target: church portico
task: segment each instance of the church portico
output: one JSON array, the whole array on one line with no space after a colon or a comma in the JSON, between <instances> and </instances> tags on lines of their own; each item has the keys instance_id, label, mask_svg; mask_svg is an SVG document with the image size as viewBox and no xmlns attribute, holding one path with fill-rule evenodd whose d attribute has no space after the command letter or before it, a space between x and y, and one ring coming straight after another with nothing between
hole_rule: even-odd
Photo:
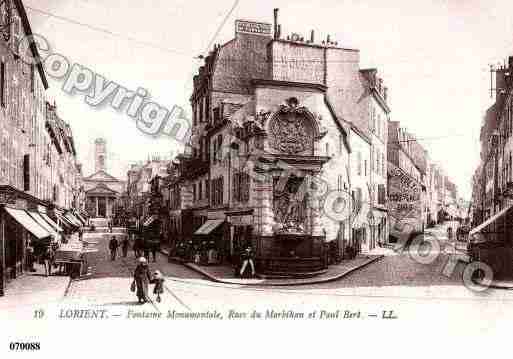
<instances>
[{"instance_id":1,"label":"church portico","mask_svg":"<svg viewBox=\"0 0 513 359\"><path fill-rule=\"evenodd\" d=\"M87 177L83 178L84 187L86 199L86 210L91 217L104 220L96 223L105 224L107 219L113 218L115 203L119 198L125 189L125 182L119 180L106 172L107 158L106 141L98 138L95 142L95 168L96 172Z\"/></svg>"}]
</instances>

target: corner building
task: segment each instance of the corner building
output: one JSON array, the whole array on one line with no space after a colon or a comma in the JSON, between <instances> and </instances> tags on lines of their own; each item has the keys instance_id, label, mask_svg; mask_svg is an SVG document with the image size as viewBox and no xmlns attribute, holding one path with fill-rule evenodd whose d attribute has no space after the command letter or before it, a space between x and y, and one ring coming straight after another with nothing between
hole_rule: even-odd
<instances>
[{"instance_id":1,"label":"corner building","mask_svg":"<svg viewBox=\"0 0 513 359\"><path fill-rule=\"evenodd\" d=\"M349 127L347 122L369 109L365 106L358 107L359 100L365 92L366 81L359 69L359 50L340 48L328 38L320 44L316 43L313 30L308 41L296 33L283 39L275 10L274 32L271 24L236 21L234 39L221 46L215 46L194 78L194 89L191 99L193 122L190 155L180 157L182 171L174 183L181 183L173 188L170 203L175 203L172 221L192 224L191 231L180 236L183 240L215 242L224 259L234 258L243 247L250 242L256 253L258 270L264 273L287 274L301 272L315 272L327 268L327 242L334 242L338 251L352 244L350 211L353 205L352 197L337 194L350 193L350 148L348 138Z\"/></svg>"}]
</instances>

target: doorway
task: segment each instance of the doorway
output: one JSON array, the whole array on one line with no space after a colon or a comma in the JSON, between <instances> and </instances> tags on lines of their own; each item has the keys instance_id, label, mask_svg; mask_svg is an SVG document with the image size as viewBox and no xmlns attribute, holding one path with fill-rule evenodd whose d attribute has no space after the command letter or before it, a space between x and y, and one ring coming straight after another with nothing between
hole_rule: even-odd
<instances>
[{"instance_id":1,"label":"doorway","mask_svg":"<svg viewBox=\"0 0 513 359\"><path fill-rule=\"evenodd\" d=\"M98 200L98 217L105 218L106 216L106 198L104 197L99 197Z\"/></svg>"}]
</instances>

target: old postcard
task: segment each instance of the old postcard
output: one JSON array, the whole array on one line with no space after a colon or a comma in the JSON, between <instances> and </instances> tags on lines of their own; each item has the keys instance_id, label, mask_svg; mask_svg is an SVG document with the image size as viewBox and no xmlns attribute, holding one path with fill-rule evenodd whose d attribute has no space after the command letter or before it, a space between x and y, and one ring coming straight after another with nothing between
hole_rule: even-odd
<instances>
[{"instance_id":1,"label":"old postcard","mask_svg":"<svg viewBox=\"0 0 513 359\"><path fill-rule=\"evenodd\" d=\"M475 355L504 340L512 318L513 282L513 60L513 5L512 1L444 0L394 1L362 0L284 1L116 0L0 0L0 352L9 358L27 354L45 357L137 356L141 355L275 357L370 356L372 351L396 356Z\"/></svg>"}]
</instances>

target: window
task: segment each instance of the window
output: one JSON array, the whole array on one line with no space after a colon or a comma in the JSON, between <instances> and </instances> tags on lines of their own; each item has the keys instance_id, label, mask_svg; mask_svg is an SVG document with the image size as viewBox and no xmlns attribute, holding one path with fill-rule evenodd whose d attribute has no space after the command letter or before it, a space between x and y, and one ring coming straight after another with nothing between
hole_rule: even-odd
<instances>
[{"instance_id":1,"label":"window","mask_svg":"<svg viewBox=\"0 0 513 359\"><path fill-rule=\"evenodd\" d=\"M198 184L198 200L201 201L202 199L202 181L200 180Z\"/></svg>"},{"instance_id":2,"label":"window","mask_svg":"<svg viewBox=\"0 0 513 359\"><path fill-rule=\"evenodd\" d=\"M382 175L385 176L386 174L386 166L385 155L386 154L382 153Z\"/></svg>"},{"instance_id":3,"label":"window","mask_svg":"<svg viewBox=\"0 0 513 359\"><path fill-rule=\"evenodd\" d=\"M223 204L224 188L223 190L224 183L224 179L225 178L221 177L211 181L212 183L212 192L211 190L212 196L212 203L215 207L216 206Z\"/></svg>"},{"instance_id":4,"label":"window","mask_svg":"<svg viewBox=\"0 0 513 359\"><path fill-rule=\"evenodd\" d=\"M379 150L376 150L376 173L379 174L380 172L381 167L380 166L380 155Z\"/></svg>"},{"instance_id":5,"label":"window","mask_svg":"<svg viewBox=\"0 0 513 359\"><path fill-rule=\"evenodd\" d=\"M199 110L198 123L202 123L203 121L203 101L204 101L202 97L199 101Z\"/></svg>"},{"instance_id":6,"label":"window","mask_svg":"<svg viewBox=\"0 0 513 359\"><path fill-rule=\"evenodd\" d=\"M5 67L5 63L2 61L0 65L0 94L1 106L4 107L6 103L5 98L6 87L5 86L6 81L5 80L5 74L6 70Z\"/></svg>"},{"instance_id":7,"label":"window","mask_svg":"<svg viewBox=\"0 0 513 359\"><path fill-rule=\"evenodd\" d=\"M383 184L378 184L378 204L383 205L387 204L386 203L386 198L385 185Z\"/></svg>"},{"instance_id":8,"label":"window","mask_svg":"<svg viewBox=\"0 0 513 359\"><path fill-rule=\"evenodd\" d=\"M367 176L367 167L368 169L367 164L367 160L364 160L364 175Z\"/></svg>"},{"instance_id":9,"label":"window","mask_svg":"<svg viewBox=\"0 0 513 359\"><path fill-rule=\"evenodd\" d=\"M362 171L362 159L361 152L358 152L357 155L357 175L361 175Z\"/></svg>"},{"instance_id":10,"label":"window","mask_svg":"<svg viewBox=\"0 0 513 359\"><path fill-rule=\"evenodd\" d=\"M376 151L376 173L378 173L379 175L380 169L380 162L379 164L380 156L378 148Z\"/></svg>"},{"instance_id":11,"label":"window","mask_svg":"<svg viewBox=\"0 0 513 359\"><path fill-rule=\"evenodd\" d=\"M343 135L340 134L339 137L339 154L342 154L343 150Z\"/></svg>"},{"instance_id":12,"label":"window","mask_svg":"<svg viewBox=\"0 0 513 359\"><path fill-rule=\"evenodd\" d=\"M233 176L233 197L235 201L241 202L245 202L249 201L249 194L250 178L247 173L235 173Z\"/></svg>"},{"instance_id":13,"label":"window","mask_svg":"<svg viewBox=\"0 0 513 359\"><path fill-rule=\"evenodd\" d=\"M326 143L325 146L326 156L329 156L329 143Z\"/></svg>"},{"instance_id":14,"label":"window","mask_svg":"<svg viewBox=\"0 0 513 359\"><path fill-rule=\"evenodd\" d=\"M194 182L192 186L193 190L193 201L196 201L196 185Z\"/></svg>"}]
</instances>

